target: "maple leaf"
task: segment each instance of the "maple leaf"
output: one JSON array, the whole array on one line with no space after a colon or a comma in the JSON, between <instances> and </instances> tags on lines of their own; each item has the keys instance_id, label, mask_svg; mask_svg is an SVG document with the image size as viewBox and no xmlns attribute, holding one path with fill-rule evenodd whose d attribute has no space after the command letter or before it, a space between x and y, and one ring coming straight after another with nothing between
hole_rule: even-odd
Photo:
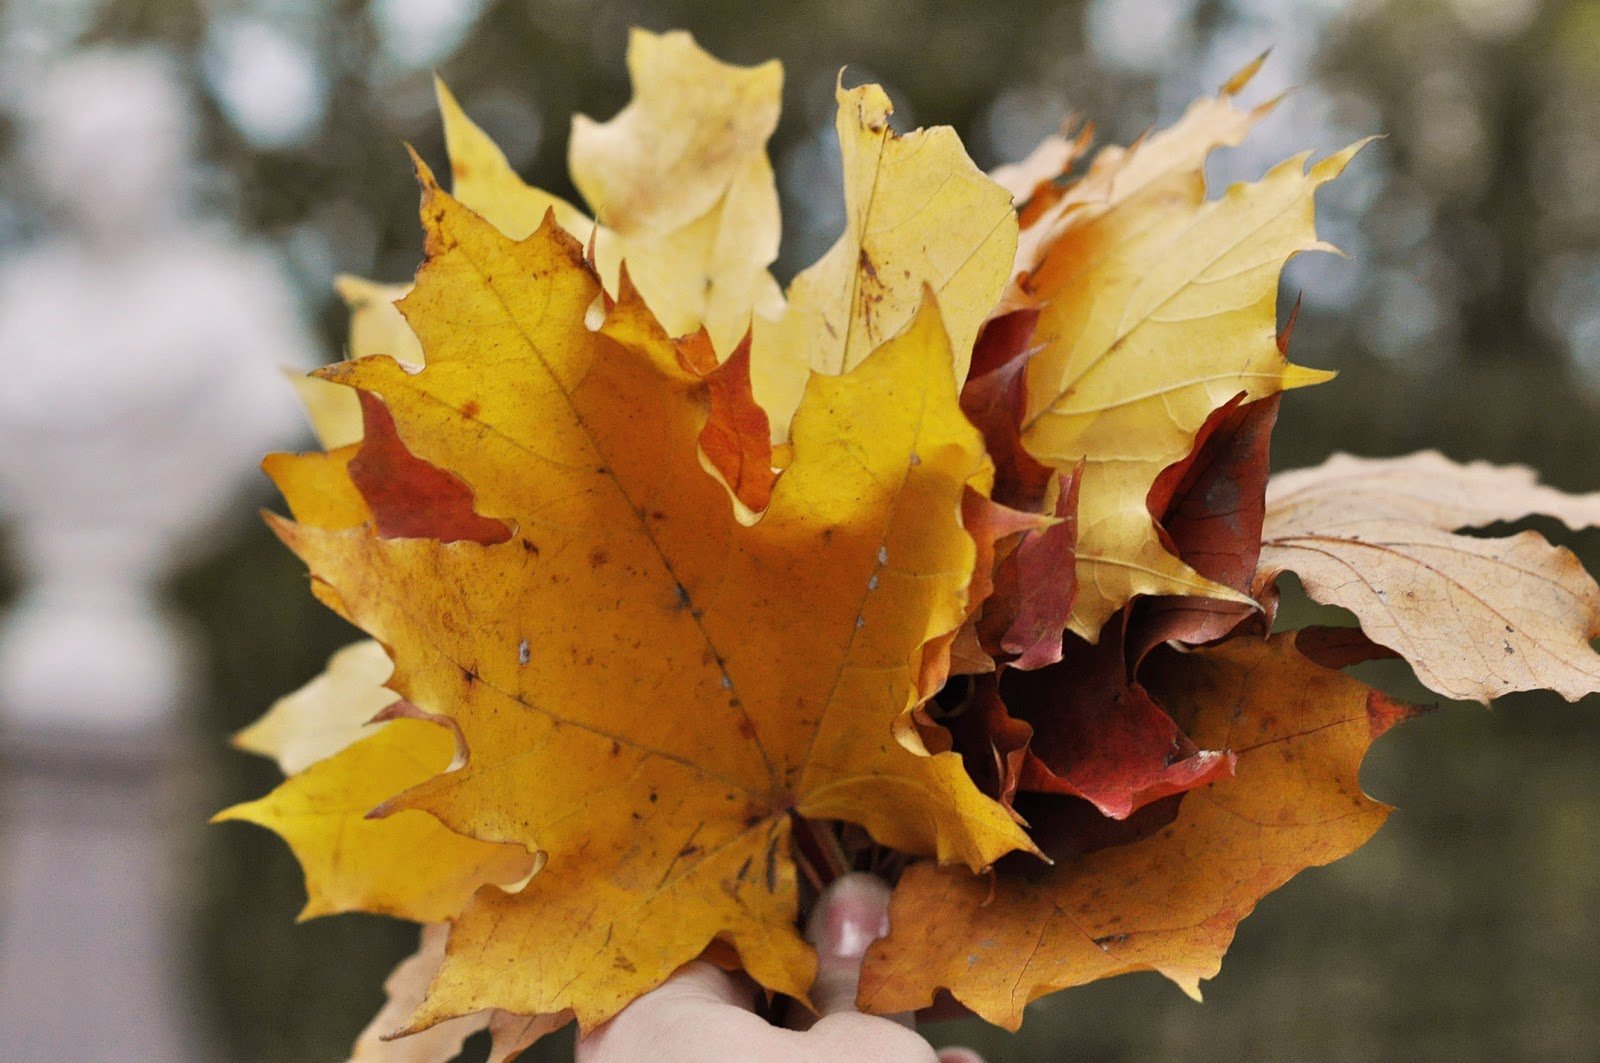
<instances>
[{"instance_id":1,"label":"maple leaf","mask_svg":"<svg viewBox=\"0 0 1600 1063\"><path fill-rule=\"evenodd\" d=\"M1275 341L1278 276L1286 260L1300 251L1329 248L1314 235L1313 200L1315 189L1341 172L1359 144L1305 169L1305 154L1274 167L1259 183L1234 185L1218 200L1205 200L1204 160L1215 146L1237 143L1267 108L1243 112L1230 101L1249 71L1233 80L1220 98L1198 101L1176 125L1129 148L1103 151L1079 180L1031 202L1018 250L1017 294L1009 300L1037 305L1036 352L1028 359L1020 441L1038 459L1062 471L1084 463L1079 502L1078 593L1070 629L1092 641L1107 618L1135 595L1197 595L1247 603L1248 597L1195 571L1163 546L1146 500L1159 473L1191 452L1198 432L1212 411L1241 393L1250 401L1329 376L1288 364Z\"/></svg>"},{"instance_id":2,"label":"maple leaf","mask_svg":"<svg viewBox=\"0 0 1600 1063\"><path fill-rule=\"evenodd\" d=\"M781 67L773 61L751 69L724 64L702 51L687 32L657 34L634 28L628 42L628 66L636 93L630 105L604 125L578 115L574 120L568 158L573 179L596 213L599 224L567 200L523 182L497 145L468 116L441 79L434 81L456 198L516 240L531 234L551 211L564 230L593 248L595 262L614 293L625 258L632 281L672 335L686 335L704 326L715 350L725 356L748 330L753 312L780 313L783 296L766 269L776 256L781 225L775 184L764 146L776 124L781 100ZM352 312L350 357L384 353L408 364L421 364L422 349L393 304L410 290L409 284L387 285L347 276L336 283ZM347 388L317 401L339 405L345 429L357 423ZM332 416L313 407L313 417L326 444ZM345 432L337 443L354 442Z\"/></svg>"},{"instance_id":3,"label":"maple leaf","mask_svg":"<svg viewBox=\"0 0 1600 1063\"><path fill-rule=\"evenodd\" d=\"M1270 438L1278 414L1279 398L1274 396L1250 404L1234 400L1215 411L1201 428L1192 454L1157 477L1147 502L1169 550L1204 577L1245 594L1254 591L1264 517ZM1153 597L1140 602L1130 623L1130 658L1137 663L1153 647L1170 639L1196 645L1224 637L1257 611L1253 605L1198 596Z\"/></svg>"},{"instance_id":4,"label":"maple leaf","mask_svg":"<svg viewBox=\"0 0 1600 1063\"><path fill-rule=\"evenodd\" d=\"M421 365L423 357L415 336L393 304L409 290L409 285L384 285L346 274L335 278L335 287L350 312L347 357L356 358L376 354L387 354L406 364ZM362 412L354 393L349 389L326 382L309 373L291 372L289 378L306 411L311 426L324 450L329 451L360 442Z\"/></svg>"},{"instance_id":5,"label":"maple leaf","mask_svg":"<svg viewBox=\"0 0 1600 1063\"><path fill-rule=\"evenodd\" d=\"M470 121L441 83L438 87L457 199L516 240L540 226L548 209L579 242L593 242L595 261L608 289L615 293L624 259L630 278L667 331L676 337L705 326L715 349L725 356L748 330L753 312L778 313L783 299L767 268L777 255L781 224L776 187L764 147L777 122L781 100L782 68L775 61L747 69L723 63L702 51L687 32L656 34L635 28L630 34L627 60L635 96L624 110L604 125L580 116L574 119L569 151L570 175L594 211L598 225L566 201L523 183L494 144Z\"/></svg>"},{"instance_id":6,"label":"maple leaf","mask_svg":"<svg viewBox=\"0 0 1600 1063\"><path fill-rule=\"evenodd\" d=\"M1131 971L1156 970L1197 996L1199 981L1215 975L1236 927L1259 900L1302 869L1336 860L1366 842L1389 812L1361 792L1359 765L1372 740L1411 712L1341 673L1318 667L1296 653L1291 635L1271 639L1239 638L1185 655L1162 653L1153 658L1146 682L1201 746L1236 750L1238 773L1185 794L1173 820L1146 836L1059 862L1052 868L1016 856L1001 865L994 880L924 863L911 866L896 888L890 914L892 931L869 951L859 996L862 1006L878 1014L926 1007L941 987L988 1021L1016 1029L1026 1004L1047 992Z\"/></svg>"},{"instance_id":7,"label":"maple leaf","mask_svg":"<svg viewBox=\"0 0 1600 1063\"><path fill-rule=\"evenodd\" d=\"M931 301L904 331L843 377L814 377L793 423L793 456L759 522L741 524L725 488L702 469L697 444L706 419L706 388L625 279L599 332L584 323L602 287L577 243L552 223L517 243L443 193L421 167L429 259L401 308L425 348L427 365L414 373L383 357L328 367L323 376L382 398L408 454L471 485L474 514L516 528L507 542L383 537L372 522L342 529L279 523L281 537L307 561L330 602L388 646L397 665L389 685L414 704L453 719L471 752L465 764L388 801L387 811L425 810L462 835L543 852L547 863L520 892L482 891L454 922L447 955L417 1025L493 1007L535 1016L571 1008L586 1028L600 1022L721 936L736 946L749 973L769 988L804 998L814 962L795 929L795 872L786 846L793 816L857 822L885 845L982 868L1007 851L1032 846L1003 808L978 793L955 755L918 756L901 747L890 730L915 704L924 646L960 626L975 548L960 522L962 494L988 476L979 436L960 414L945 331Z\"/></svg>"},{"instance_id":8,"label":"maple leaf","mask_svg":"<svg viewBox=\"0 0 1600 1063\"><path fill-rule=\"evenodd\" d=\"M1312 599L1353 611L1367 637L1405 657L1425 685L1448 697L1485 701L1511 691L1549 688L1572 702L1600 688L1600 657L1590 645L1600 634L1600 589L1569 550L1551 545L1538 532L1526 531L1501 539L1450 534L1455 530L1544 513L1576 528L1600 526L1600 494L1573 496L1537 483L1534 473L1525 467L1454 463L1433 451L1396 459L1363 459L1337 455L1319 467L1278 475L1269 482L1261 559L1263 585L1282 571L1295 571Z\"/></svg>"},{"instance_id":9,"label":"maple leaf","mask_svg":"<svg viewBox=\"0 0 1600 1063\"><path fill-rule=\"evenodd\" d=\"M386 1002L359 1036L348 1063L450 1063L457 1059L467 1038L484 1029L492 1036L488 1063L508 1063L547 1034L571 1022L571 1015L521 1016L499 1011L485 1011L441 1022L425 1030L405 1035L396 1034L425 999L427 989L444 960L448 927L442 922L423 926L417 952L400 963L385 982Z\"/></svg>"},{"instance_id":10,"label":"maple leaf","mask_svg":"<svg viewBox=\"0 0 1600 1063\"><path fill-rule=\"evenodd\" d=\"M1072 795L1088 801L1110 819L1125 819L1142 806L1230 774L1235 758L1222 748L1200 749L1141 684L1130 679L1120 622L1113 621L1097 645L1070 635L1065 638L1059 666L1028 672L1013 670L1002 675L995 696L1033 731L1017 784L1023 790Z\"/></svg>"},{"instance_id":11,"label":"maple leaf","mask_svg":"<svg viewBox=\"0 0 1600 1063\"><path fill-rule=\"evenodd\" d=\"M921 305L925 285L933 287L954 356L955 380L965 380L974 340L1007 282L1016 244L1017 224L1009 193L979 171L950 127L933 127L898 136L890 128L891 105L882 88L872 83L848 90L838 86L836 127L843 157L846 227L839 240L822 258L793 278L780 319L756 318L754 337L754 393L773 421L774 439L782 440L810 373L845 373L905 326Z\"/></svg>"},{"instance_id":12,"label":"maple leaf","mask_svg":"<svg viewBox=\"0 0 1600 1063\"><path fill-rule=\"evenodd\" d=\"M380 644L366 640L345 647L330 657L325 671L296 691L277 700L260 719L233 737L235 747L274 759L286 776L294 775L372 733L368 725L381 712L400 698L382 685L393 669Z\"/></svg>"},{"instance_id":13,"label":"maple leaf","mask_svg":"<svg viewBox=\"0 0 1600 1063\"><path fill-rule=\"evenodd\" d=\"M458 747L453 731L437 722L395 714L397 695L381 686L390 673L390 661L373 642L350 647L333 657L326 672L276 704L264 719L238 736L240 746L273 757L293 776L265 797L218 812L213 821L248 821L275 831L289 843L305 871L308 900L299 918L360 910L431 922L457 915L477 889L488 883L512 885L526 878L536 865L524 847L475 840L450 831L425 812L410 811L374 821L366 814L394 794L422 782L451 765Z\"/></svg>"}]
</instances>

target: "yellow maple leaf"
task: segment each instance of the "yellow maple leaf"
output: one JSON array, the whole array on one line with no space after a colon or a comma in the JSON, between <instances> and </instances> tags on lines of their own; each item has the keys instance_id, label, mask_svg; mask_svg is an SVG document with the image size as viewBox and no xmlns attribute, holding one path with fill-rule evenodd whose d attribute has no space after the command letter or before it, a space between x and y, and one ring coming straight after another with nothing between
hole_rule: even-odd
<instances>
[{"instance_id":1,"label":"yellow maple leaf","mask_svg":"<svg viewBox=\"0 0 1600 1063\"><path fill-rule=\"evenodd\" d=\"M422 928L418 951L398 964L385 983L386 1003L358 1037L348 1063L451 1063L458 1058L467 1038L485 1029L491 1037L489 1063L509 1063L543 1037L571 1021L571 1015L520 1016L498 1011L486 1011L442 1022L428 1029L405 1036L395 1036L426 997L427 988L443 963L448 927L444 924L429 924Z\"/></svg>"},{"instance_id":2,"label":"yellow maple leaf","mask_svg":"<svg viewBox=\"0 0 1600 1063\"><path fill-rule=\"evenodd\" d=\"M630 36L628 63L636 91L632 103L608 124L575 117L570 150L571 175L600 219L600 226L567 200L525 183L492 140L472 121L441 79L435 85L456 198L515 240L528 236L552 212L558 224L592 250L601 275L614 292L625 259L632 281L671 334L686 335L704 326L718 355L727 356L749 328L753 313L780 313L783 299L767 268L776 257L781 226L777 193L764 146L776 125L781 101L781 68L775 61L748 69L722 63L704 52L686 32L658 35L636 28ZM351 312L348 358L385 353L406 364L421 365L424 352L395 305L412 287L341 275L335 285ZM294 381L320 440L327 449L359 441L360 414L350 390L307 376Z\"/></svg>"},{"instance_id":3,"label":"yellow maple leaf","mask_svg":"<svg viewBox=\"0 0 1600 1063\"><path fill-rule=\"evenodd\" d=\"M793 927L796 900L788 840L793 815L858 822L886 845L980 868L1029 841L1002 808L977 792L955 755L917 756L894 740L892 725L914 705L926 645L960 626L975 550L960 521L963 492L988 474L980 437L960 413L946 335L932 302L901 333L845 376L814 379L793 424L793 458L757 524L740 524L726 489L701 467L696 444L705 415L705 380L682 366L672 342L626 281L599 332L583 323L601 288L575 240L551 224L517 243L437 188L423 169L429 259L402 308L428 355L418 373L379 357L327 368L325 377L383 397L400 435L424 460L466 478L478 512L516 527L504 543L380 538L370 525L337 529L287 523L279 529L343 612L389 646L397 665L391 685L416 705L454 718L471 753L464 767L426 781L387 807L430 812L463 836L539 849L549 861L518 894L484 890L455 922L448 956L420 1017L421 1023L493 1007L531 1016L572 1008L585 1027L600 1022L721 936L739 949L747 970L768 988L804 997L813 959Z\"/></svg>"},{"instance_id":4,"label":"yellow maple leaf","mask_svg":"<svg viewBox=\"0 0 1600 1063\"><path fill-rule=\"evenodd\" d=\"M952 128L938 126L897 137L888 125L892 108L882 87L870 84L847 90L839 87L836 125L843 158L847 227L837 243L817 262L796 276L788 291L788 303L778 320L756 320L752 357L753 389L772 421L774 439L781 441L811 372L838 374L849 370L912 319L927 285L935 290L954 356L953 369L958 383L966 378L974 337L996 303L1009 276L1017 240L1017 224L1009 193L975 167Z\"/></svg>"},{"instance_id":5,"label":"yellow maple leaf","mask_svg":"<svg viewBox=\"0 0 1600 1063\"><path fill-rule=\"evenodd\" d=\"M450 728L426 719L402 718L371 722L398 697L382 686L390 671L390 661L377 644L365 641L334 655L326 672L276 704L264 719L238 736L239 746L275 758L292 777L265 797L220 811L212 821L248 821L275 831L287 841L304 869L308 898L299 918L350 911L378 912L421 921L435 921L456 916L476 890L487 883L510 886L525 880L537 862L524 847L476 840L450 831L423 811L406 811L378 820L366 815L394 794L434 776L452 763L458 747Z\"/></svg>"},{"instance_id":6,"label":"yellow maple leaf","mask_svg":"<svg viewBox=\"0 0 1600 1063\"><path fill-rule=\"evenodd\" d=\"M1303 250L1331 249L1315 237L1313 193L1342 170L1359 144L1305 169L1305 155L1285 161L1256 183L1235 185L1217 200L1206 201L1203 162L1213 147L1238 142L1262 112L1237 109L1227 94L1197 103L1174 128L1129 148L1104 151L1079 181L1030 207L1020 246L1020 295L1038 305L1037 352L1028 365L1022 441L1035 457L1063 471L1084 463L1079 499L1078 592L1070 629L1092 641L1109 615L1135 595L1184 594L1243 600L1239 593L1203 578L1163 547L1145 500L1157 474L1190 452L1199 429L1211 412L1242 393L1248 401L1330 376L1287 363L1276 342L1278 276L1287 259ZM1247 78L1244 74L1229 84L1230 94Z\"/></svg>"}]
</instances>

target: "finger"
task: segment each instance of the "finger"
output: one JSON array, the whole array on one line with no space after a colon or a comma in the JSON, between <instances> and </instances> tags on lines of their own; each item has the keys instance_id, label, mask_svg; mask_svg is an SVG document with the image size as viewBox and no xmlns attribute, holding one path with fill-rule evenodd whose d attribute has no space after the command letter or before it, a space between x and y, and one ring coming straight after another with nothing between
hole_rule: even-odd
<instances>
[{"instance_id":1,"label":"finger","mask_svg":"<svg viewBox=\"0 0 1600 1063\"><path fill-rule=\"evenodd\" d=\"M706 961L696 961L680 969L662 985L639 998L610 1021L594 1029L577 1043L576 1063L598 1063L645 1058L640 1052L660 1050L656 1058L670 1058L673 1039L693 1045L702 1035L706 1015L717 1015L722 1007L733 1007L758 1026L766 1026L752 1014L757 989L746 976L731 974ZM725 1027L738 1020L723 1019Z\"/></svg>"},{"instance_id":2,"label":"finger","mask_svg":"<svg viewBox=\"0 0 1600 1063\"><path fill-rule=\"evenodd\" d=\"M938 1063L984 1063L982 1057L974 1050L964 1047L948 1047L938 1051Z\"/></svg>"},{"instance_id":3,"label":"finger","mask_svg":"<svg viewBox=\"0 0 1600 1063\"><path fill-rule=\"evenodd\" d=\"M754 1010L756 991L754 983L741 973L731 973L714 964L703 960L696 960L681 968L663 984L640 998L634 1006L645 1005L646 1011L668 1005L675 1007L684 1004L728 1004L746 1010Z\"/></svg>"},{"instance_id":4,"label":"finger","mask_svg":"<svg viewBox=\"0 0 1600 1063\"><path fill-rule=\"evenodd\" d=\"M799 1009L791 1017L791 1025L798 1029L807 1029L821 1017L855 1011L862 960L871 944L889 931L888 911L890 890L881 880L865 874L852 874L839 878L827 888L819 899L808 923L806 935L817 951L818 969L811 996L817 1014L811 1015ZM891 1018L907 1026L911 1025L911 1016L905 1015Z\"/></svg>"}]
</instances>

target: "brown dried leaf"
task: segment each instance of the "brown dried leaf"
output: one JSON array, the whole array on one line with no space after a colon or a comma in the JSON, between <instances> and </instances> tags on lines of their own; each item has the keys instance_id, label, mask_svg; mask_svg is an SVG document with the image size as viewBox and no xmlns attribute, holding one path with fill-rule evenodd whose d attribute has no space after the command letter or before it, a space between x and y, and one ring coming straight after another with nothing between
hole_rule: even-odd
<instances>
[{"instance_id":1,"label":"brown dried leaf","mask_svg":"<svg viewBox=\"0 0 1600 1063\"><path fill-rule=\"evenodd\" d=\"M1269 584L1280 571L1295 571L1312 599L1350 609L1370 638L1404 656L1424 684L1447 697L1485 701L1511 691L1549 688L1572 702L1600 688L1600 658L1590 644L1600 633L1600 588L1571 553L1529 530L1506 538L1481 538L1450 534L1455 529L1541 513L1578 528L1600 525L1600 494L1573 496L1537 483L1531 469L1484 464L1457 465L1433 451L1398 459L1363 459L1339 455L1319 467L1277 476L1270 482L1258 584Z\"/></svg>"}]
</instances>

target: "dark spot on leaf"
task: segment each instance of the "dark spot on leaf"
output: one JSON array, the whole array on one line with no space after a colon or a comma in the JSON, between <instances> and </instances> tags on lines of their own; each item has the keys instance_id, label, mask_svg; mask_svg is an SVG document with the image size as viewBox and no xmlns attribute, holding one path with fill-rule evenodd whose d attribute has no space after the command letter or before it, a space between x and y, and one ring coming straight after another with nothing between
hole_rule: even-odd
<instances>
[{"instance_id":1,"label":"dark spot on leaf","mask_svg":"<svg viewBox=\"0 0 1600 1063\"><path fill-rule=\"evenodd\" d=\"M481 410L481 404L476 400L470 400L462 406L460 411L463 417L470 419L476 417Z\"/></svg>"},{"instance_id":2,"label":"dark spot on leaf","mask_svg":"<svg viewBox=\"0 0 1600 1063\"><path fill-rule=\"evenodd\" d=\"M875 283L878 281L878 276L876 266L867 251L863 248L860 252L858 258L859 267L869 280Z\"/></svg>"}]
</instances>

